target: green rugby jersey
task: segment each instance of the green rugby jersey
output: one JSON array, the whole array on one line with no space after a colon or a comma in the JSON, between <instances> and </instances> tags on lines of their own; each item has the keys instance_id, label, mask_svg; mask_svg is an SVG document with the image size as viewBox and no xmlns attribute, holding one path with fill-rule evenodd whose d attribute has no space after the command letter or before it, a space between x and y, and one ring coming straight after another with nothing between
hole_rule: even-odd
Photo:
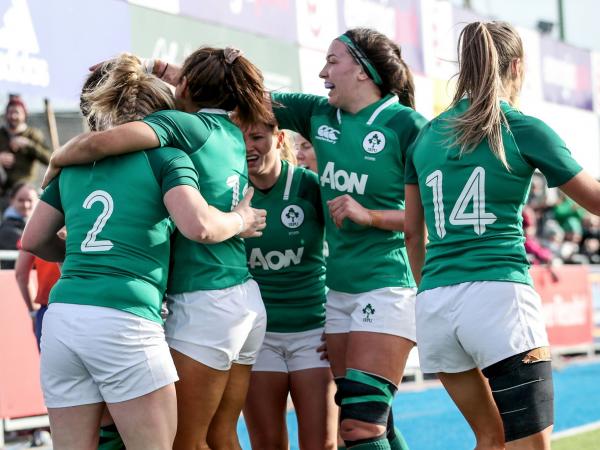
<instances>
[{"instance_id":1,"label":"green rugby jersey","mask_svg":"<svg viewBox=\"0 0 600 450\"><path fill-rule=\"evenodd\" d=\"M251 206L267 210L267 226L262 236L245 240L248 263L252 276L259 285L267 313L267 332L300 332L324 326L325 312L325 266L323 254L323 217L319 191L318 178L315 174L303 168L294 166L283 160L281 175L274 186L266 192L256 189Z\"/></svg>"},{"instance_id":2,"label":"green rugby jersey","mask_svg":"<svg viewBox=\"0 0 600 450\"><path fill-rule=\"evenodd\" d=\"M581 170L561 139L541 120L524 115L503 101L501 106L510 128L503 127L502 137L510 172L492 153L486 139L474 151L459 157L459 147L448 145L451 120L466 111L469 102L465 98L455 107L440 115L425 127L409 151L406 170L406 184L418 184L425 215L429 238L419 291L471 281L507 281L531 284L525 250L521 211L527 200L532 174L537 167L545 175L551 188L567 182Z\"/></svg>"},{"instance_id":3,"label":"green rugby jersey","mask_svg":"<svg viewBox=\"0 0 600 450\"><path fill-rule=\"evenodd\" d=\"M330 250L327 260L327 287L338 291L350 293L359 293L385 287L402 286L414 286L406 252L403 233L360 226L346 219L341 228L337 228L329 215L326 202L347 193L365 208L377 210L398 210L404 208L404 163L406 151L426 121L422 116L412 109L401 105L396 96L389 95L363 109L356 114L351 114L332 107L324 97L300 94L273 94L276 116L281 128L291 129L300 133L313 144L316 153L323 206L325 214L326 239Z\"/></svg>"},{"instance_id":4,"label":"green rugby jersey","mask_svg":"<svg viewBox=\"0 0 600 450\"><path fill-rule=\"evenodd\" d=\"M189 155L199 175L200 192L209 204L225 212L231 211L242 198L248 184L245 143L240 129L232 123L225 110L205 109L193 114L172 110L153 113L145 118L144 122L153 128L162 146L173 146L181 149ZM250 278L245 258L244 241L237 236L218 244L203 244L189 240L176 230L173 251L173 264L169 277L168 292L173 294L201 290L223 289L243 283Z\"/></svg>"},{"instance_id":5,"label":"green rugby jersey","mask_svg":"<svg viewBox=\"0 0 600 450\"><path fill-rule=\"evenodd\" d=\"M162 324L160 313L169 268L170 239L174 226L163 202L163 195L172 188L181 185L189 185L198 188L198 176L189 157L181 149L163 148L107 158L90 165L66 167L43 193L42 200L63 213L67 230L66 255L59 280L51 291L49 303L64 303L90 305L116 308Z\"/></svg>"}]
</instances>

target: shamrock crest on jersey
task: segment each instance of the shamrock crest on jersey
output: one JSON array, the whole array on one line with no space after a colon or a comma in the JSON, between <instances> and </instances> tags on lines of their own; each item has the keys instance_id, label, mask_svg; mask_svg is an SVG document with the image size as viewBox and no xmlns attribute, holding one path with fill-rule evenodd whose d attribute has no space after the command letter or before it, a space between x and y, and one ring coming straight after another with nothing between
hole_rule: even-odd
<instances>
[{"instance_id":1,"label":"shamrock crest on jersey","mask_svg":"<svg viewBox=\"0 0 600 450\"><path fill-rule=\"evenodd\" d=\"M289 205L282 211L281 216L281 220L284 226L288 228L295 229L301 226L304 220L304 212L300 206L296 205Z\"/></svg>"},{"instance_id":2,"label":"shamrock crest on jersey","mask_svg":"<svg viewBox=\"0 0 600 450\"><path fill-rule=\"evenodd\" d=\"M367 153L371 154L375 154L380 152L384 149L386 141L383 133L379 131L372 131L366 135L363 141L363 148Z\"/></svg>"},{"instance_id":3,"label":"shamrock crest on jersey","mask_svg":"<svg viewBox=\"0 0 600 450\"><path fill-rule=\"evenodd\" d=\"M375 310L373 306L369 303L362 309L363 316L364 314L363 321L364 322L372 323L373 321L372 317L370 316L375 314Z\"/></svg>"}]
</instances>

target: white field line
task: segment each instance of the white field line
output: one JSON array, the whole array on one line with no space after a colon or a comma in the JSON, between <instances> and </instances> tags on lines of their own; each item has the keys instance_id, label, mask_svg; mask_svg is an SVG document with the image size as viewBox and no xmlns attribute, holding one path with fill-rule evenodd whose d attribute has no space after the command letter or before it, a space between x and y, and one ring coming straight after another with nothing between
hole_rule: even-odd
<instances>
[{"instance_id":1,"label":"white field line","mask_svg":"<svg viewBox=\"0 0 600 450\"><path fill-rule=\"evenodd\" d=\"M555 440L573 436L579 434L598 429L600 429L600 421L596 421L588 424L568 429L563 431L557 432L552 434L552 440Z\"/></svg>"}]
</instances>

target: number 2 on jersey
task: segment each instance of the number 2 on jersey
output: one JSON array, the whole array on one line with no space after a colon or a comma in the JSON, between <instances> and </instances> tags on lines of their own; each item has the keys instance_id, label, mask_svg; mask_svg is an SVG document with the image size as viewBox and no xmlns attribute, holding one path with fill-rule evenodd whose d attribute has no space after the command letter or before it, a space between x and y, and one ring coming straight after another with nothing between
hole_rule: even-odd
<instances>
[{"instance_id":1,"label":"number 2 on jersey","mask_svg":"<svg viewBox=\"0 0 600 450\"><path fill-rule=\"evenodd\" d=\"M492 213L485 211L485 170L481 167L476 167L467 181L451 212L449 220L452 225L462 226L467 225L473 226L476 234L481 235L486 231L486 225L492 224L496 221L497 217ZM445 225L445 217L443 199L443 174L441 170L436 170L429 175L426 179L426 185L432 188L433 197L436 232L439 238L443 239L446 234ZM471 202L473 206L472 212L467 212L467 208Z\"/></svg>"},{"instance_id":2,"label":"number 2 on jersey","mask_svg":"<svg viewBox=\"0 0 600 450\"><path fill-rule=\"evenodd\" d=\"M114 205L113 200L110 194L103 190L96 190L89 195L84 201L82 206L86 209L90 209L94 203L99 202L103 205L103 209L92 227L87 233L87 235L80 247L82 252L91 252L108 251L113 248L113 243L109 240L96 240L97 236L103 229L113 212Z\"/></svg>"}]
</instances>

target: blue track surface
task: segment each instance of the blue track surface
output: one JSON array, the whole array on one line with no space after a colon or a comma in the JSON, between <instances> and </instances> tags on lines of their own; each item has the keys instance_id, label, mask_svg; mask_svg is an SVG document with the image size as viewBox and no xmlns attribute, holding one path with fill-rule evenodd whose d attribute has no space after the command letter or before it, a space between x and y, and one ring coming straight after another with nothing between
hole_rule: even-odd
<instances>
[{"instance_id":1,"label":"blue track surface","mask_svg":"<svg viewBox=\"0 0 600 450\"><path fill-rule=\"evenodd\" d=\"M397 395L393 405L394 416L396 424L403 432L412 450L471 450L476 444L467 424L443 388L435 387L418 392L403 392ZM573 364L562 370L554 372L555 400L555 431L561 431L593 422L600 421L600 362ZM295 414L291 411L288 415L288 426L292 450L297 449L297 430ZM241 419L238 428L243 450L250 449L249 441L244 423Z\"/></svg>"}]
</instances>

